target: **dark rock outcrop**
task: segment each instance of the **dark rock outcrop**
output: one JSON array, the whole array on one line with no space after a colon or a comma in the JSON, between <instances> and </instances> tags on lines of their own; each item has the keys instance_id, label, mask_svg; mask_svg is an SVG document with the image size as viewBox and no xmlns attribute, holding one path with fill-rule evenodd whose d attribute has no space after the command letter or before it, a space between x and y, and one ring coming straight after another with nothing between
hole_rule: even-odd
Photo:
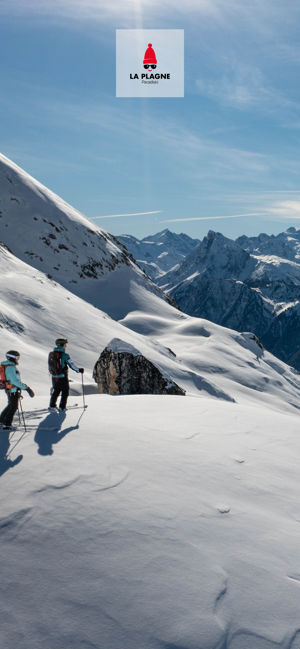
<instances>
[{"instance_id":1,"label":"dark rock outcrop","mask_svg":"<svg viewBox=\"0 0 300 649\"><path fill-rule=\"evenodd\" d=\"M113 339L103 351L95 365L93 373L93 377L98 386L99 393L114 394L160 394L185 395L185 391L176 384L173 380L168 377L163 375L159 369L136 349L132 346L118 339Z\"/></svg>"}]
</instances>

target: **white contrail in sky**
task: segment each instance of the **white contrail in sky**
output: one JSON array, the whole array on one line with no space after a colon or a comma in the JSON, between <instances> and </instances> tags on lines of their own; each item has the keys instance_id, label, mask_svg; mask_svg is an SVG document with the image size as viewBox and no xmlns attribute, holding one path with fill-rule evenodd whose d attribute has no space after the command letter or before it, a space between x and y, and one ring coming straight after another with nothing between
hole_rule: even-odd
<instances>
[{"instance_id":1,"label":"white contrail in sky","mask_svg":"<svg viewBox=\"0 0 300 649\"><path fill-rule=\"evenodd\" d=\"M219 216L205 217L189 217L185 218L169 219L161 221L162 222L173 222L190 221L207 220L228 219L237 218L247 216L260 216L265 214L265 212L254 212L252 213L246 213L234 215Z\"/></svg>"},{"instance_id":2,"label":"white contrail in sky","mask_svg":"<svg viewBox=\"0 0 300 649\"><path fill-rule=\"evenodd\" d=\"M91 217L93 220L98 219L109 218L113 218L129 216L148 215L161 213L161 210L157 211L153 211L136 213L119 214L111 215L107 215Z\"/></svg>"}]
</instances>

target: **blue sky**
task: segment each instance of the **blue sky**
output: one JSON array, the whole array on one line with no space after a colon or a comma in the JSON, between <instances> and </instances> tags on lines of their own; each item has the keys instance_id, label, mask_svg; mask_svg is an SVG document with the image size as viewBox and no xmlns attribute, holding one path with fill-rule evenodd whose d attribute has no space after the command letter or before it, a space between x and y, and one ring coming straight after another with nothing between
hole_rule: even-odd
<instances>
[{"instance_id":1,"label":"blue sky","mask_svg":"<svg viewBox=\"0 0 300 649\"><path fill-rule=\"evenodd\" d=\"M299 40L300 6L293 0L177 0L61 0L11 0L0 5L1 94L0 99L0 127L2 152L89 217L96 218L99 225L114 234L129 233L139 237L167 228L201 238L212 228L232 237L242 234L277 233L292 225L300 228L300 45ZM185 97L181 99L123 99L115 97L115 30L124 28L167 29L181 28L185 29Z\"/></svg>"}]
</instances>

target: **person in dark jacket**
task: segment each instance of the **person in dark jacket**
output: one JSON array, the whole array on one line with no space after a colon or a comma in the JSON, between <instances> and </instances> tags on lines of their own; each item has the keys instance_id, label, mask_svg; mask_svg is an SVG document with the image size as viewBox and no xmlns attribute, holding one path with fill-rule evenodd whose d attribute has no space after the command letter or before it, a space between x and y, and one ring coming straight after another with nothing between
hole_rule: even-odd
<instances>
[{"instance_id":1,"label":"person in dark jacket","mask_svg":"<svg viewBox=\"0 0 300 649\"><path fill-rule=\"evenodd\" d=\"M6 353L6 360L1 363L5 369L5 389L8 400L8 404L4 410L0 413L0 426L2 429L9 430L11 426L15 413L18 408L18 403L21 396L21 391L26 390L31 397L35 396L33 390L27 385L21 382L20 374L17 368L20 357L19 351L11 350Z\"/></svg>"},{"instance_id":2,"label":"person in dark jacket","mask_svg":"<svg viewBox=\"0 0 300 649\"><path fill-rule=\"evenodd\" d=\"M52 376L52 391L49 410L56 410L56 404L58 396L61 394L59 410L63 412L66 410L67 401L69 394L69 388L68 369L69 367L77 373L84 373L84 368L78 368L66 352L67 339L59 338L56 341L54 350L49 355L49 370ZM54 359L54 366L52 361L50 361L50 358Z\"/></svg>"}]
</instances>

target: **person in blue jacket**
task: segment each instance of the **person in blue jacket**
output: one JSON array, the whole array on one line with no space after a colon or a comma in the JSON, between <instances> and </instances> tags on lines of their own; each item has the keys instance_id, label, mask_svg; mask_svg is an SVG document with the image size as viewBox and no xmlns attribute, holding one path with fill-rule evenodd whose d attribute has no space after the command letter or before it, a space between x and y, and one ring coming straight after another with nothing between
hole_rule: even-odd
<instances>
[{"instance_id":1,"label":"person in blue jacket","mask_svg":"<svg viewBox=\"0 0 300 649\"><path fill-rule=\"evenodd\" d=\"M9 430L11 426L15 413L18 407L18 402L21 395L21 390L26 390L31 397L34 397L34 392L29 386L21 382L20 374L17 368L20 357L19 351L11 350L6 353L6 360L1 363L5 369L5 389L8 400L8 404L4 410L0 413L0 426L2 429Z\"/></svg>"},{"instance_id":2,"label":"person in blue jacket","mask_svg":"<svg viewBox=\"0 0 300 649\"><path fill-rule=\"evenodd\" d=\"M84 370L83 368L78 368L66 352L67 339L63 338L58 338L55 343L54 351L49 353L49 371L52 376L52 391L49 410L56 410L56 404L58 396L61 394L59 409L62 412L66 410L67 401L69 394L69 390L68 369L69 367L76 372L83 374Z\"/></svg>"}]
</instances>

